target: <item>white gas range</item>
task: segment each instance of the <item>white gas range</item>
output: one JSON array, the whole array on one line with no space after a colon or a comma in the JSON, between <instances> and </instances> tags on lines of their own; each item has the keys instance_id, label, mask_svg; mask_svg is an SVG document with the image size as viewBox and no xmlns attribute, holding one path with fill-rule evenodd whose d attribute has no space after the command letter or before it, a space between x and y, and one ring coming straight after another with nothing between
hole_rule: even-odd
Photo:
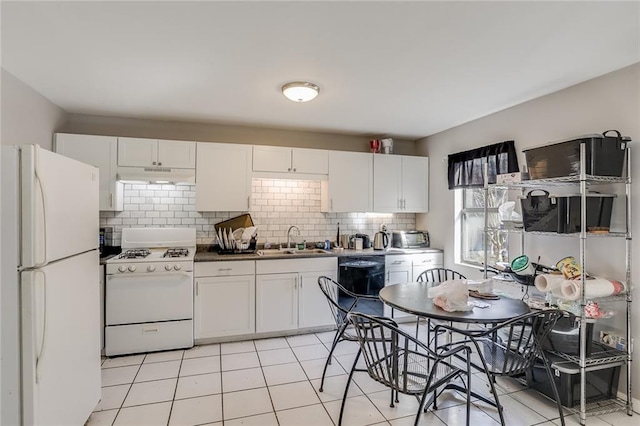
<instances>
[{"instance_id":1,"label":"white gas range","mask_svg":"<svg viewBox=\"0 0 640 426\"><path fill-rule=\"evenodd\" d=\"M105 354L108 356L182 348L193 346L193 263L196 247L196 236L194 228L124 228L122 232L122 254L107 261L106 270L105 309Z\"/></svg>"}]
</instances>

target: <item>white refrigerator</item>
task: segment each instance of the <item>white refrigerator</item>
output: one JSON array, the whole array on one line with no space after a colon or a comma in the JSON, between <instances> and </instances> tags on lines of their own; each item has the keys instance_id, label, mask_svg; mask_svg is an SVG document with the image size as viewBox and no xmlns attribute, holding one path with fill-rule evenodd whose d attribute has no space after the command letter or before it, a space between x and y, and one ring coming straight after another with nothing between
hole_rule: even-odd
<instances>
[{"instance_id":1,"label":"white refrigerator","mask_svg":"<svg viewBox=\"0 0 640 426\"><path fill-rule=\"evenodd\" d=\"M2 234L0 321L2 329L0 347L2 358L0 425L83 425L100 399L101 391L99 312L99 254L98 169L33 145L2 147L2 208L1 215Z\"/></svg>"}]
</instances>

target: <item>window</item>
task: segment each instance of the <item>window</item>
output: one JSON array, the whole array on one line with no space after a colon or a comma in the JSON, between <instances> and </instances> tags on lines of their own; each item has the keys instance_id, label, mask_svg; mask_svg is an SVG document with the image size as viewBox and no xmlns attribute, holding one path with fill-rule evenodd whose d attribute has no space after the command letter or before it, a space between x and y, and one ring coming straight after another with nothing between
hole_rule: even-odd
<instances>
[{"instance_id":1,"label":"window","mask_svg":"<svg viewBox=\"0 0 640 426\"><path fill-rule=\"evenodd\" d=\"M510 140L470 150L448 155L448 179L449 189L456 190L455 215L455 257L457 263L480 265L484 264L485 224L485 203L487 207L489 229L496 229L487 233L487 262L491 264L508 259L506 234L497 230L499 226L498 207L507 201L507 190L491 188L486 193L484 188L487 183L495 183L498 174L515 172L519 170L514 140Z\"/></svg>"},{"instance_id":2,"label":"window","mask_svg":"<svg viewBox=\"0 0 640 426\"><path fill-rule=\"evenodd\" d=\"M461 263L480 265L484 264L484 210L485 202L488 202L488 228L499 229L498 206L507 201L507 191L503 189L490 189L486 197L484 189L476 188L465 188L456 190L457 194L456 199L456 209L458 216L457 247L457 260ZM508 261L508 243L507 236L504 232L494 231L488 231L488 264L503 261Z\"/></svg>"}]
</instances>

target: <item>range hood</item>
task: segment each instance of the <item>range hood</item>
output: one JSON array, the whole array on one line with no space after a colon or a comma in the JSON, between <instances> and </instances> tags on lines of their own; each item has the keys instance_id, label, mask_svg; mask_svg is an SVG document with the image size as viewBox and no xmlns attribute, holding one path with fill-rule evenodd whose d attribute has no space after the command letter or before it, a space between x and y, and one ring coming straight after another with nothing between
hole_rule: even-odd
<instances>
[{"instance_id":1,"label":"range hood","mask_svg":"<svg viewBox=\"0 0 640 426\"><path fill-rule=\"evenodd\" d=\"M195 184L195 169L172 168L160 167L118 167L117 176L117 181L136 183L169 183L176 184L180 183Z\"/></svg>"}]
</instances>

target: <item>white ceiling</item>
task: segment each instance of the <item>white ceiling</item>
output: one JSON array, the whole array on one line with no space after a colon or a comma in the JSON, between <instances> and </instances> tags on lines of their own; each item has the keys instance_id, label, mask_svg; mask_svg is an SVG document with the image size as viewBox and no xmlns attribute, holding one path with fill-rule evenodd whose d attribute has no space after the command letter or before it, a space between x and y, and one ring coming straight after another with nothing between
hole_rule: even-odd
<instances>
[{"instance_id":1,"label":"white ceiling","mask_svg":"<svg viewBox=\"0 0 640 426\"><path fill-rule=\"evenodd\" d=\"M341 133L416 138L426 136L640 61L640 2L630 2L243 2L2 2L2 67L68 112L116 116L303 129ZM321 95L305 105L290 102L279 92L282 83L303 79L320 85Z\"/></svg>"}]
</instances>

